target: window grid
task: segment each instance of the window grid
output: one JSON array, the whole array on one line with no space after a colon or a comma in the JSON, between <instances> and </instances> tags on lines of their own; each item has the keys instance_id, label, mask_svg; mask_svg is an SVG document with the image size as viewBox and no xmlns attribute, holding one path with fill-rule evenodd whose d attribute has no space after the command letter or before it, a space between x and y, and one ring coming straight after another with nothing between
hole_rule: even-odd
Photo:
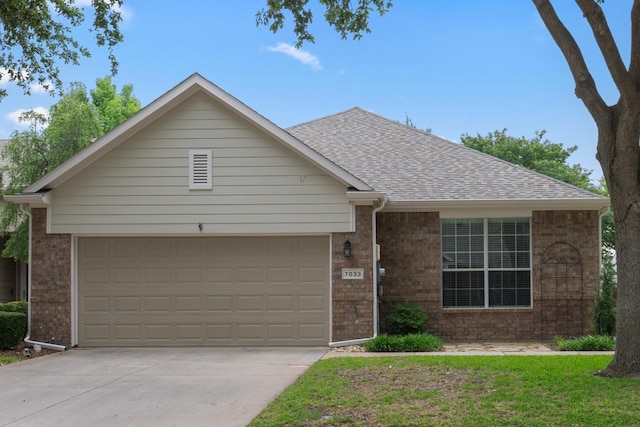
<instances>
[{"instance_id":1,"label":"window grid","mask_svg":"<svg viewBox=\"0 0 640 427\"><path fill-rule=\"evenodd\" d=\"M444 307L492 308L497 307L531 307L531 255L530 222L529 218L511 218L509 219L462 219L442 221L442 295Z\"/></svg>"}]
</instances>

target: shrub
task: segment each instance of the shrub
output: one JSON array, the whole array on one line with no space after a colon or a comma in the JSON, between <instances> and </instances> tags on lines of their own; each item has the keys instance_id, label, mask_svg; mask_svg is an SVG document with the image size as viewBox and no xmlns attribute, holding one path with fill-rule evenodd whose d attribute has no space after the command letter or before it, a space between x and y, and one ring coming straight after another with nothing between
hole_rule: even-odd
<instances>
[{"instance_id":1,"label":"shrub","mask_svg":"<svg viewBox=\"0 0 640 427\"><path fill-rule=\"evenodd\" d=\"M394 306L394 312L386 317L387 332L392 335L396 335L419 334L427 332L426 327L427 315L419 304L414 302L397 302Z\"/></svg>"},{"instance_id":2,"label":"shrub","mask_svg":"<svg viewBox=\"0 0 640 427\"><path fill-rule=\"evenodd\" d=\"M613 351L615 348L615 338L608 335L589 335L570 339L565 339L561 337L556 337L554 341L556 348L561 351Z\"/></svg>"},{"instance_id":3,"label":"shrub","mask_svg":"<svg viewBox=\"0 0 640 427\"><path fill-rule=\"evenodd\" d=\"M27 331L27 314L16 312L0 312L0 349L13 348L19 344L25 336Z\"/></svg>"},{"instance_id":4,"label":"shrub","mask_svg":"<svg viewBox=\"0 0 640 427\"><path fill-rule=\"evenodd\" d=\"M371 352L419 352L438 351L442 346L442 341L438 336L426 333L421 334L411 334L402 336L381 334L365 343L364 346L365 350Z\"/></svg>"},{"instance_id":5,"label":"shrub","mask_svg":"<svg viewBox=\"0 0 640 427\"><path fill-rule=\"evenodd\" d=\"M616 275L615 266L612 259L612 255L607 251L603 251L603 256L602 271L600 283L600 289L597 295L593 308L595 330L596 334L603 335L615 335L616 329L616 311L614 293L616 286Z\"/></svg>"},{"instance_id":6,"label":"shrub","mask_svg":"<svg viewBox=\"0 0 640 427\"><path fill-rule=\"evenodd\" d=\"M0 312L15 312L22 313L26 315L28 314L28 303L25 301L13 301L6 303L0 303Z\"/></svg>"}]
</instances>

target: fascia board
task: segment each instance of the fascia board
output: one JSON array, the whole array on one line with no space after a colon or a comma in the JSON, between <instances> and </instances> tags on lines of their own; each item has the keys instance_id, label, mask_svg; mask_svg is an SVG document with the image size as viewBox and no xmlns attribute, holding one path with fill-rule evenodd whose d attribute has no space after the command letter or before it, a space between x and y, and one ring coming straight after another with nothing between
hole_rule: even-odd
<instances>
[{"instance_id":1,"label":"fascia board","mask_svg":"<svg viewBox=\"0 0 640 427\"><path fill-rule=\"evenodd\" d=\"M22 205L27 205L34 208L47 208L50 204L50 196L48 192L46 193L23 193L11 195L5 195L3 199L11 202Z\"/></svg>"},{"instance_id":2,"label":"fascia board","mask_svg":"<svg viewBox=\"0 0 640 427\"><path fill-rule=\"evenodd\" d=\"M531 199L495 200L442 200L420 201L396 201L390 200L382 211L394 212L415 211L437 211L451 209L485 209L508 208L527 208L531 210L601 210L610 206L610 200L604 197L596 197L587 199Z\"/></svg>"}]
</instances>

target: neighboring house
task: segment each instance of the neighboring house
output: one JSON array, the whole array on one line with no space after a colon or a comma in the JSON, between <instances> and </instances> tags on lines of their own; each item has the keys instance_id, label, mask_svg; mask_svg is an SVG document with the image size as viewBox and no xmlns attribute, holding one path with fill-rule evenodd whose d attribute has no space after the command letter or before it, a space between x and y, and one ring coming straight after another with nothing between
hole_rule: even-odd
<instances>
[{"instance_id":1,"label":"neighboring house","mask_svg":"<svg viewBox=\"0 0 640 427\"><path fill-rule=\"evenodd\" d=\"M31 340L85 346L260 345L324 345L370 338L384 328L384 318L395 301L416 301L427 310L429 329L446 339L538 340L560 335L578 335L590 330L592 305L599 278L599 219L609 200L357 108L283 130L196 73L75 156L9 200L31 207ZM378 280L377 257L387 273Z\"/></svg>"},{"instance_id":2,"label":"neighboring house","mask_svg":"<svg viewBox=\"0 0 640 427\"><path fill-rule=\"evenodd\" d=\"M8 302L18 300L27 300L27 294L26 287L27 279L26 275L27 271L26 264L17 262L12 259L0 256L0 303ZM0 234L0 252L2 251L9 236ZM4 203L4 196L0 191L0 212L2 211ZM9 141L5 139L0 139L0 152L4 149L4 145ZM0 165L3 161L0 157Z\"/></svg>"}]
</instances>

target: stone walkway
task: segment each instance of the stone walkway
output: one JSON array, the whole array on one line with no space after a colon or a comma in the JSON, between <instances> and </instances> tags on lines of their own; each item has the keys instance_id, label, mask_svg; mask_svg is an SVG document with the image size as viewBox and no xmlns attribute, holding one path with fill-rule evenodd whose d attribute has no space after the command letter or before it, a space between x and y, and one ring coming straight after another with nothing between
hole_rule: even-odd
<instances>
[{"instance_id":1,"label":"stone walkway","mask_svg":"<svg viewBox=\"0 0 640 427\"><path fill-rule=\"evenodd\" d=\"M336 348L329 350L323 358L342 357L363 357L386 356L425 355L440 356L444 355L449 356L470 355L468 356L487 355L595 355L613 355L613 352L576 352L564 351L562 352L553 350L552 344L540 342L508 342L478 341L476 342L445 342L441 351L435 352L430 352L374 353L366 352L359 346L352 346L345 348Z\"/></svg>"}]
</instances>

